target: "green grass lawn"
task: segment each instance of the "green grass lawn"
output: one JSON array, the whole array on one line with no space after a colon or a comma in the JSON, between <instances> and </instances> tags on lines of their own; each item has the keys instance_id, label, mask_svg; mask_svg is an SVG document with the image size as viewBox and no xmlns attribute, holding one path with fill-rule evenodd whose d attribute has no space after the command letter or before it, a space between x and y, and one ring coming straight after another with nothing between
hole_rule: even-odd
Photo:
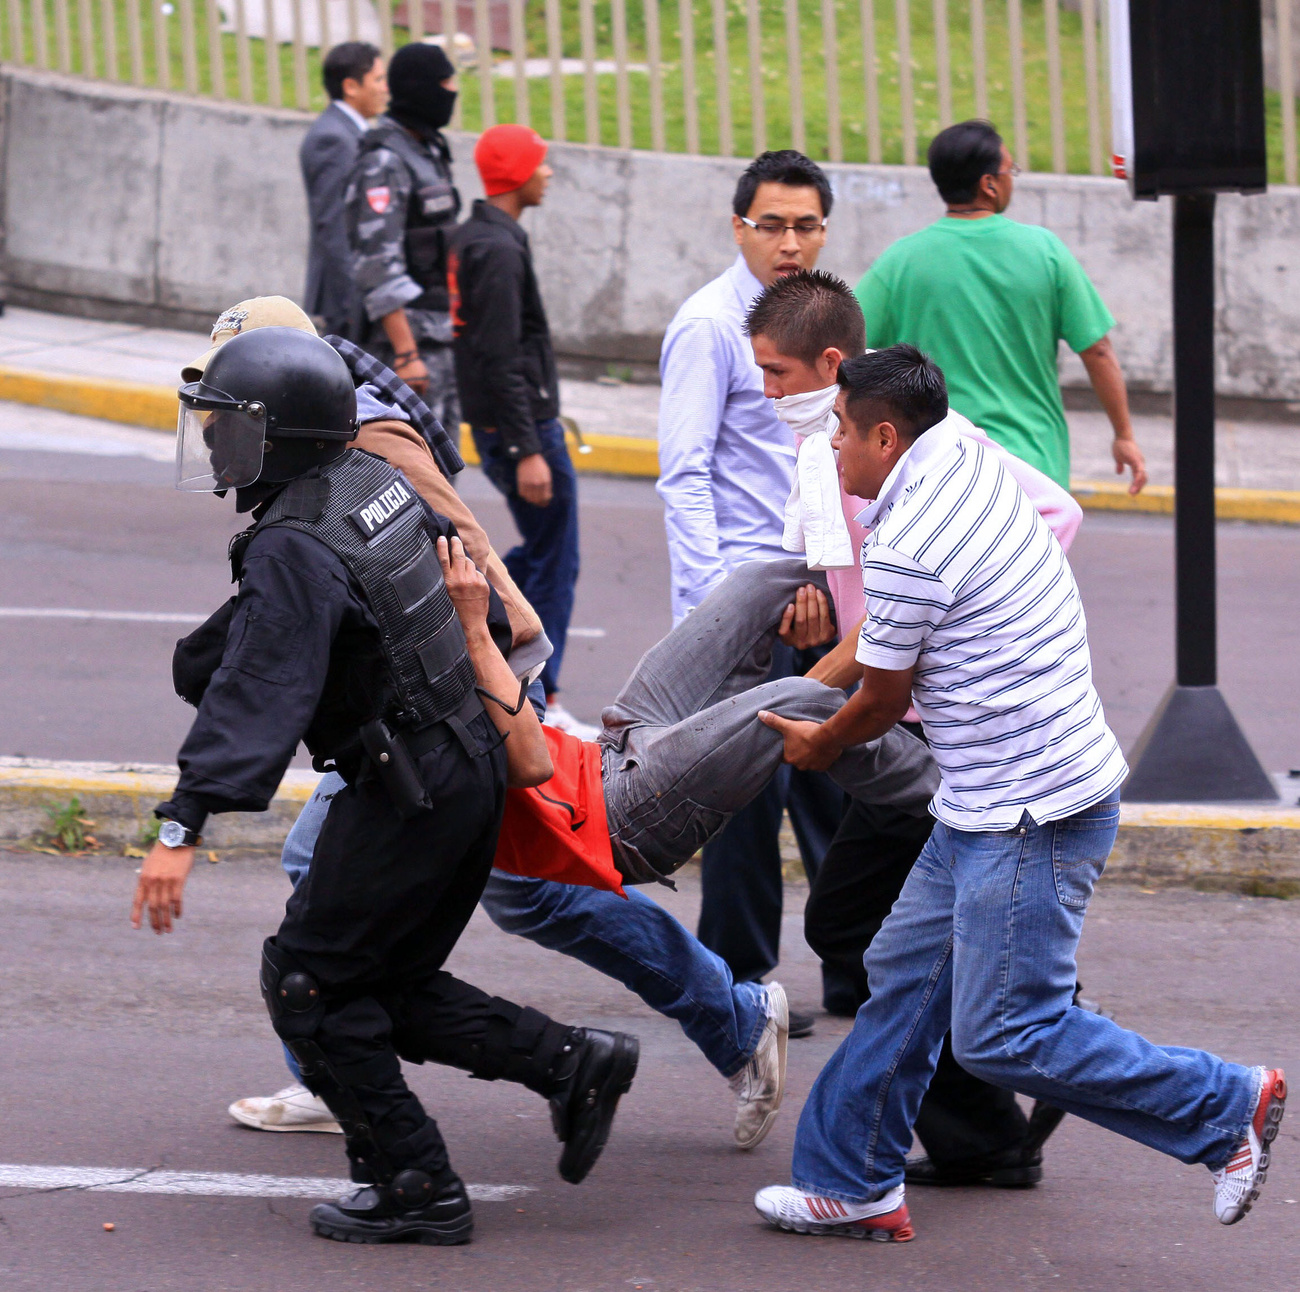
<instances>
[{"instance_id":1,"label":"green grass lawn","mask_svg":"<svg viewBox=\"0 0 1300 1292\"><path fill-rule=\"evenodd\" d=\"M145 85L159 85L153 0L66 0L70 69L106 77L103 15L112 12L116 34L118 79L131 80L129 5L139 14ZM868 160L860 0L834 0L843 152L846 161ZM758 0L762 34L763 102L769 148L792 145L784 0ZM1023 0L1024 64L1031 169L1051 170L1052 162L1043 0ZM799 0L799 31L807 152L820 160L830 155L820 0ZM1060 12L1067 171L1089 172L1083 27L1078 13ZM882 160L896 163L904 160L894 5L888 0L875 0L875 33ZM910 0L912 75L919 157L940 125L932 0ZM725 0L728 70L735 154L751 155L754 147L745 0ZM701 152L719 152L718 102L711 2L692 0ZM660 0L666 142L670 152L687 149L678 0ZM1012 135L1011 65L1006 7L1000 0L985 0L989 114L1010 142ZM956 120L975 113L968 0L948 0L953 113ZM33 6L44 4L48 67L60 66L57 0L10 0L0 6L0 50L13 61L13 11L22 11L25 62L35 63ZM630 75L633 146L651 147L650 78L641 71ZM172 0L176 11L164 18L170 88L185 89L181 0ZM206 6L214 0L192 0L200 94L213 93ZM571 141L586 139L583 77L565 77L565 134ZM599 143L618 143L615 76L598 76ZM628 0L628 60L647 62L644 0ZM549 80L543 77L529 81L530 123L552 137ZM271 103L265 41L248 42L253 101ZM1270 93L1267 106L1271 180L1282 182L1280 98ZM461 77L463 127L478 130L482 121L479 76L469 69ZM581 58L578 0L561 0L564 58ZM602 0L595 5L597 58L613 59L612 3ZM530 0L526 25L530 58L547 55L543 4ZM225 32L220 39L226 97L240 97L235 36ZM324 107L319 50L309 49L304 62L309 111ZM292 47L279 48L281 103L299 107ZM515 89L509 78L494 82L496 120L514 120ZM1097 42L1102 81L1102 150L1109 151L1104 51ZM81 23L90 19L94 68L81 68ZM408 35L399 27L393 35L399 45Z\"/></svg>"}]
</instances>

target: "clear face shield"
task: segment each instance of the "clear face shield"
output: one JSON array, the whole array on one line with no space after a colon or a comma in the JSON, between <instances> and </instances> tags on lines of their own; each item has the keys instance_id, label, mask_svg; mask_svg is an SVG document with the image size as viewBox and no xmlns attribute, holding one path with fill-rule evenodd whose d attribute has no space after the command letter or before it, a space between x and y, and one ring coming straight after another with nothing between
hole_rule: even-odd
<instances>
[{"instance_id":1,"label":"clear face shield","mask_svg":"<svg viewBox=\"0 0 1300 1292\"><path fill-rule=\"evenodd\" d=\"M213 492L243 488L257 481L262 472L264 447L267 436L266 408L258 402L237 400L194 382L182 387L178 393L180 403L177 432L177 490L193 492Z\"/></svg>"}]
</instances>

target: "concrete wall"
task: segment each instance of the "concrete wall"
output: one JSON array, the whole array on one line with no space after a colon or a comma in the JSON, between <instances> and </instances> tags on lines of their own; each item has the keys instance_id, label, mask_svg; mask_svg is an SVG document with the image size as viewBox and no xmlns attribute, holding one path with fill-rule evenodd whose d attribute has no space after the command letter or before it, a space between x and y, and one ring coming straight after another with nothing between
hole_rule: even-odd
<instances>
[{"instance_id":1,"label":"concrete wall","mask_svg":"<svg viewBox=\"0 0 1300 1292\"><path fill-rule=\"evenodd\" d=\"M0 74L5 94L3 179L4 265L11 301L69 311L204 328L220 309L241 297L272 292L298 297L304 277L306 216L295 151L310 119L301 113L234 106L8 68ZM682 300L728 264L734 253L728 220L731 189L745 161L633 152L565 144L550 150L555 176L546 206L526 216L553 329L562 352L616 360L654 361L663 329ZM1170 389L1169 202L1133 204L1120 182L1106 179L1036 175L1019 179L1012 215L1054 229L1076 253L1119 321L1113 337L1134 386ZM1221 199L1219 225L1219 388L1224 394L1297 401L1300 393L1300 189L1277 188L1262 197ZM917 167L828 166L838 195L823 266L854 280L890 242L936 218L941 209L925 172ZM467 199L481 193L471 162L472 136L453 138L458 182ZM1082 383L1081 365L1067 356L1062 373L1070 384Z\"/></svg>"}]
</instances>

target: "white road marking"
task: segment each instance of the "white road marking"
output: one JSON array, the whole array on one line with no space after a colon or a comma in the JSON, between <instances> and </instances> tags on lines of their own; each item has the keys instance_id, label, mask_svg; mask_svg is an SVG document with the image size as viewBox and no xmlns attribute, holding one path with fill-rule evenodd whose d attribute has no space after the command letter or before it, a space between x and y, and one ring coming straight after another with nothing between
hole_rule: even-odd
<instances>
[{"instance_id":1,"label":"white road marking","mask_svg":"<svg viewBox=\"0 0 1300 1292\"><path fill-rule=\"evenodd\" d=\"M70 608L0 607L0 618L41 618L189 624L199 624L205 621L207 615L161 612L98 610Z\"/></svg>"},{"instance_id":2,"label":"white road marking","mask_svg":"<svg viewBox=\"0 0 1300 1292\"><path fill-rule=\"evenodd\" d=\"M79 1190L99 1192L145 1193L202 1196L331 1198L357 1187L350 1179L323 1177L282 1177L266 1175L130 1169L0 1164L0 1188L21 1188L33 1190ZM482 1203L512 1200L535 1191L531 1186L469 1184L466 1188L471 1199Z\"/></svg>"},{"instance_id":3,"label":"white road marking","mask_svg":"<svg viewBox=\"0 0 1300 1292\"><path fill-rule=\"evenodd\" d=\"M568 636L584 638L604 638L607 632L603 628L583 627L570 627L567 631Z\"/></svg>"}]
</instances>

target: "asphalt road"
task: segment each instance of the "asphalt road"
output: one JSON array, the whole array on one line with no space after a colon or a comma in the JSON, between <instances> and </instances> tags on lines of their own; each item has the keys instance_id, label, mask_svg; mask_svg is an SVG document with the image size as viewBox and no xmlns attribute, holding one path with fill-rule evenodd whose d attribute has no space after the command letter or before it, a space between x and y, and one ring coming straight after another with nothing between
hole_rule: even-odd
<instances>
[{"instance_id":1,"label":"asphalt road","mask_svg":"<svg viewBox=\"0 0 1300 1292\"><path fill-rule=\"evenodd\" d=\"M606 978L495 929L478 913L449 966L469 980L572 1021L631 1030L642 1038L642 1064L604 1157L582 1187L561 1183L545 1105L522 1088L477 1082L451 1070L407 1069L442 1126L458 1169L469 1182L531 1189L507 1201L476 1203L477 1237L466 1249L368 1248L325 1242L307 1230L308 1198L208 1197L0 1188L0 1286L8 1292L374 1292L428 1286L464 1292L839 1292L846 1287L895 1292L1005 1292L1009 1288L1129 1292L1293 1289L1300 1192L1300 1117L1285 1122L1262 1201L1242 1225L1224 1230L1211 1217L1209 1175L1069 1118L1049 1146L1046 1182L1035 1191L911 1191L918 1238L906 1246L806 1238L764 1230L750 1204L755 1189L787 1178L795 1117L813 1078L848 1025L823 1017L813 1038L792 1043L788 1106L768 1140L748 1156L730 1146L730 1092L678 1029ZM0 1060L5 1107L0 1164L318 1176L342 1175L342 1148L336 1136L258 1134L228 1122L223 1108L234 1097L276 1090L286 1079L254 984L260 939L276 924L287 884L270 861L225 861L195 873L181 930L167 939L130 931L126 918L135 862L0 855L6 907L0 950ZM1205 1045L1239 1061L1300 1064L1300 903L1117 888L1099 893L1084 936L1082 979L1122 1020L1162 1042ZM816 968L797 935L799 890L792 890L780 976L798 1004L815 1001ZM699 892L689 870L680 892L663 900L690 924Z\"/></svg>"},{"instance_id":2,"label":"asphalt road","mask_svg":"<svg viewBox=\"0 0 1300 1292\"><path fill-rule=\"evenodd\" d=\"M192 713L170 690L170 651L186 627L172 623L5 617L6 609L48 608L206 615L230 594L225 543L241 525L230 500L174 492L169 464L139 458L0 449L0 652L6 663L6 685L0 689L0 753L49 758L172 762ZM641 653L669 628L668 571L661 508L649 482L586 478L582 482L582 561L573 625L587 635L571 637L562 677L566 703L578 716L595 721ZM1300 528L1226 524L1219 526L1220 684L1264 765L1272 772L1300 765L1300 637ZM1088 515L1070 555L1087 610L1097 685L1113 727L1126 749L1136 738L1173 676L1172 522L1161 518L1121 518ZM465 471L462 488L502 551L516 537L506 508L479 471Z\"/></svg>"}]
</instances>

